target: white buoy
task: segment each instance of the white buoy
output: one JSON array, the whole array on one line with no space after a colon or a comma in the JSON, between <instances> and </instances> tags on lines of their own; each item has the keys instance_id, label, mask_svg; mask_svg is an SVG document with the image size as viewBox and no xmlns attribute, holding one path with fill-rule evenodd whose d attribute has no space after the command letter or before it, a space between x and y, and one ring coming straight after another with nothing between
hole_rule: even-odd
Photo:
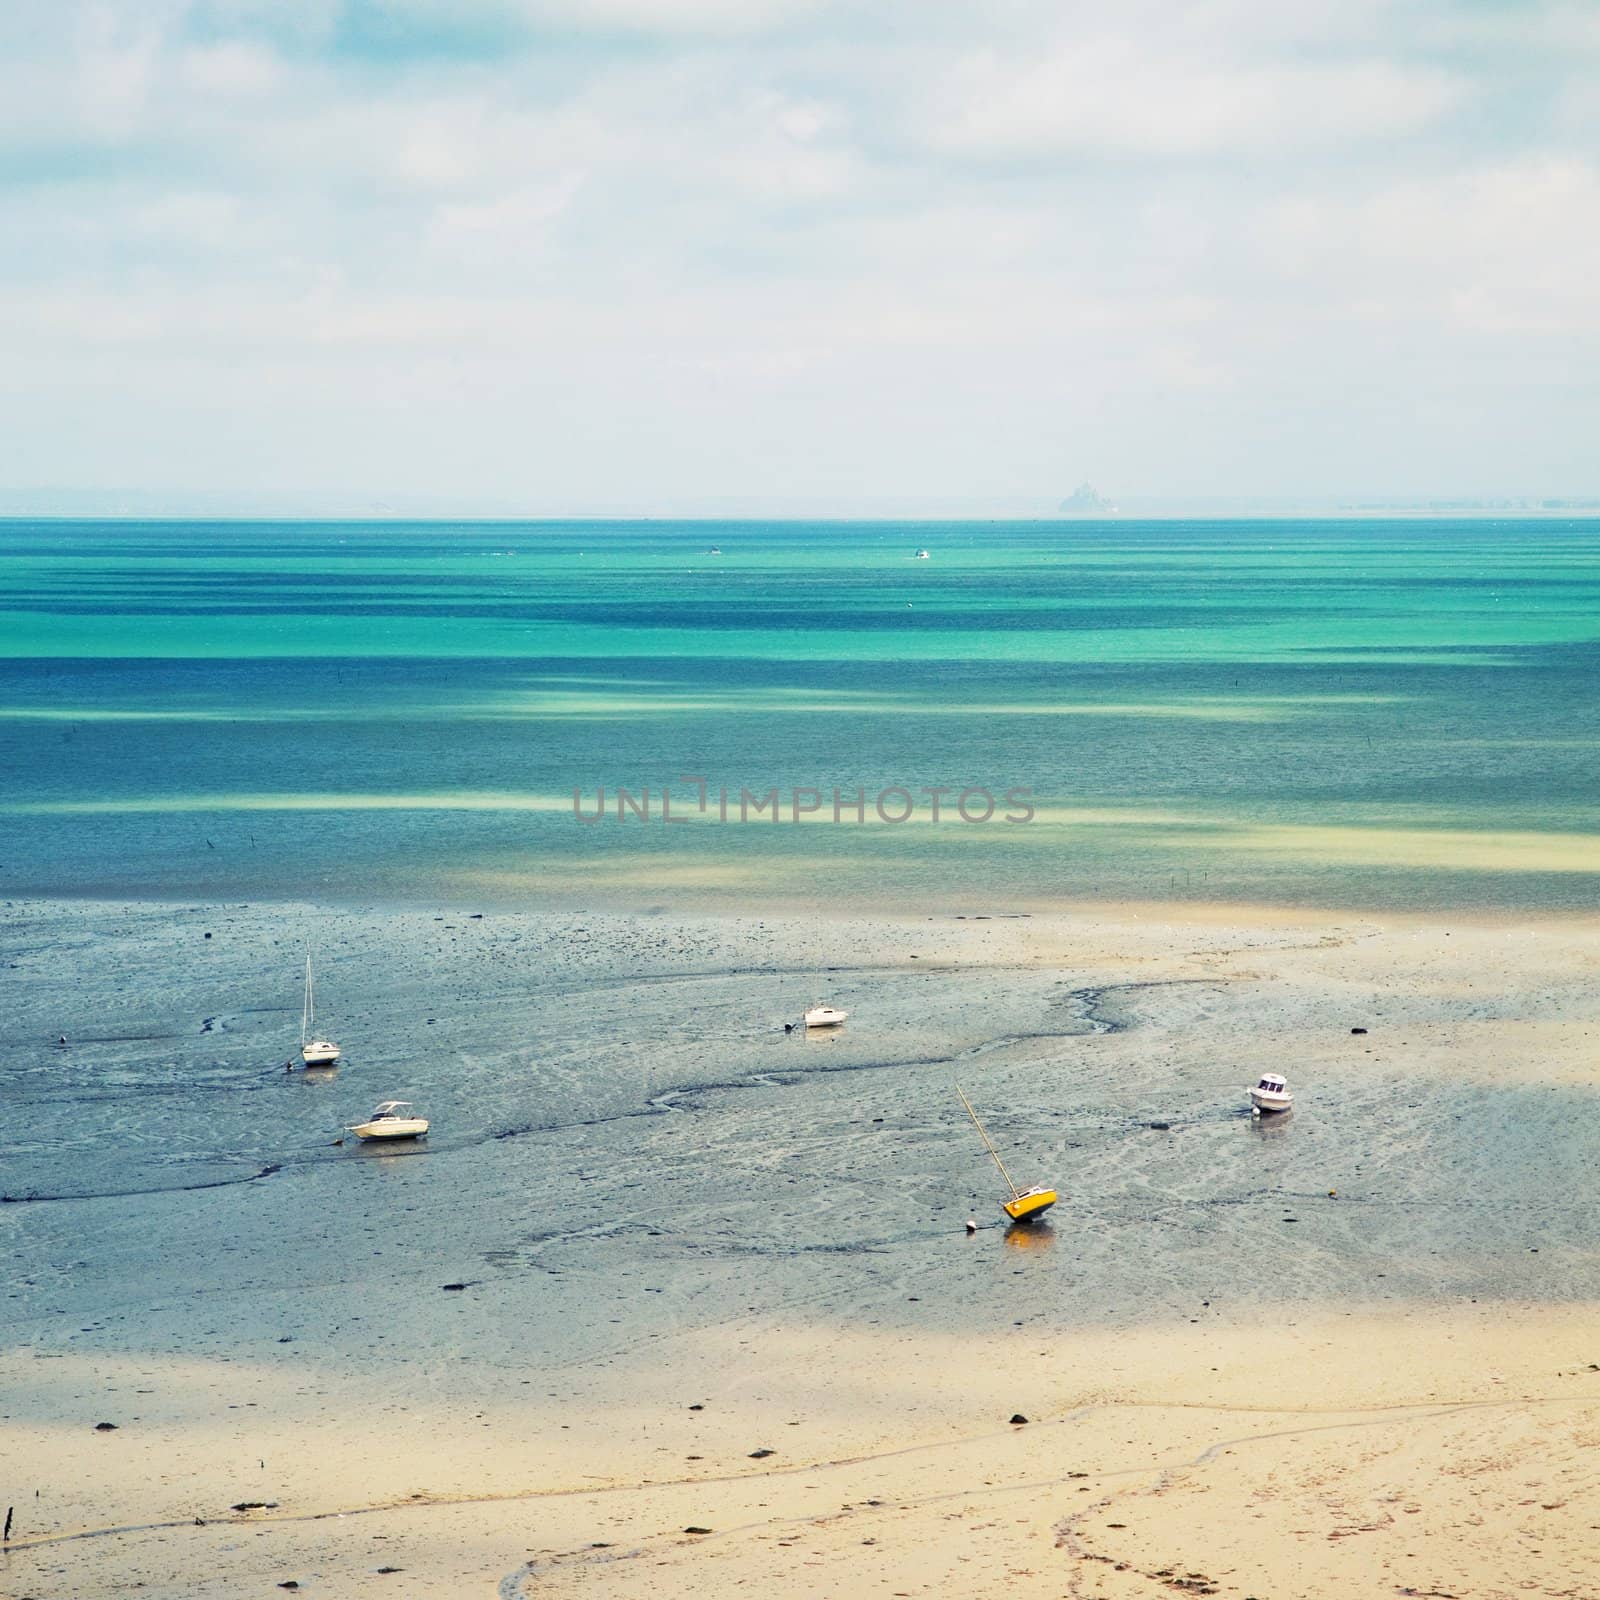
<instances>
[{"instance_id":1,"label":"white buoy","mask_svg":"<svg viewBox=\"0 0 1600 1600\"><path fill-rule=\"evenodd\" d=\"M969 1235L974 1234L977 1230L977 1225L975 1219L969 1217L965 1225L966 1231Z\"/></svg>"}]
</instances>

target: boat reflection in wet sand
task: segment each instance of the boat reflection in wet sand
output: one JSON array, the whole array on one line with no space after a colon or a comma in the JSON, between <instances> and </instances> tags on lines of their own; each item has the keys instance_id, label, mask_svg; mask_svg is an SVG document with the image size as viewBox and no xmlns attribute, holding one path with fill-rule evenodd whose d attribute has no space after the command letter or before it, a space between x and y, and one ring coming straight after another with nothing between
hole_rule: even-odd
<instances>
[{"instance_id":1,"label":"boat reflection in wet sand","mask_svg":"<svg viewBox=\"0 0 1600 1600\"><path fill-rule=\"evenodd\" d=\"M1037 1222L1030 1222L1025 1226L1012 1225L1007 1227L1002 1235L1003 1241L1008 1248L1028 1250L1052 1249L1057 1242L1057 1235L1047 1220L1042 1219Z\"/></svg>"},{"instance_id":2,"label":"boat reflection in wet sand","mask_svg":"<svg viewBox=\"0 0 1600 1600\"><path fill-rule=\"evenodd\" d=\"M1056 1203L1058 1197L1055 1189L1044 1186L1036 1186L1024 1191L1018 1189L1006 1169L998 1153L964 1092L956 1084L956 1091L981 1138L1011 1192L1012 1199L1001 1202L1001 1208L1013 1224L1031 1224Z\"/></svg>"}]
</instances>

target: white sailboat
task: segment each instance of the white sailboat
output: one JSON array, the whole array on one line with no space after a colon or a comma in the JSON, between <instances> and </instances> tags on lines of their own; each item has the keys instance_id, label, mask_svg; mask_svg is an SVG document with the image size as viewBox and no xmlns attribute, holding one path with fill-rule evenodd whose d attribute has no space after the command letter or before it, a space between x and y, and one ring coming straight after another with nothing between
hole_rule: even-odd
<instances>
[{"instance_id":1,"label":"white sailboat","mask_svg":"<svg viewBox=\"0 0 1600 1600\"><path fill-rule=\"evenodd\" d=\"M330 1067L338 1062L341 1052L337 1045L329 1041L316 1038L314 1032L314 983L309 952L306 961L301 1038L301 1055L305 1067Z\"/></svg>"}]
</instances>

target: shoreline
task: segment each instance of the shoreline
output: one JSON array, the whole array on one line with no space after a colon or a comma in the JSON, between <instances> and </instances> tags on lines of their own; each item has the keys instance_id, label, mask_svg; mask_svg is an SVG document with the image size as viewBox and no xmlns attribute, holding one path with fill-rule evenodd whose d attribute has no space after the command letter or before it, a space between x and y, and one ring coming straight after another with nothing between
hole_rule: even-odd
<instances>
[{"instance_id":1,"label":"shoreline","mask_svg":"<svg viewBox=\"0 0 1600 1600\"><path fill-rule=\"evenodd\" d=\"M233 910L327 912L350 916L433 914L538 919L567 918L584 915L624 918L848 924L881 923L902 926L931 922L1020 922L1149 920L1185 924L1282 924L1306 926L1363 920L1409 927L1459 923L1470 928L1524 923L1579 927L1600 921L1600 908L1559 905L1449 905L1404 909L1371 902L1340 904L1217 898L1043 897L1037 900L1005 899L996 910L975 902L858 903L837 897L806 904L786 895L740 900L718 897L701 900L679 893L669 902L643 895L638 902L609 900L603 892L581 906L562 903L500 903L489 897L446 894L405 897L369 896L354 898L298 894L286 897L0 892L0 909L60 913L73 908L129 914L142 910L218 913Z\"/></svg>"}]
</instances>

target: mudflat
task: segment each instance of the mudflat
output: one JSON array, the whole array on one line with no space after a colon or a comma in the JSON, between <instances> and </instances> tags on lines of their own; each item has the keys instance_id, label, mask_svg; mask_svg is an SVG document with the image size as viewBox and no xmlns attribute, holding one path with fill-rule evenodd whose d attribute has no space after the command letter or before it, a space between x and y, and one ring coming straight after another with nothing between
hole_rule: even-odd
<instances>
[{"instance_id":1,"label":"mudflat","mask_svg":"<svg viewBox=\"0 0 1600 1600\"><path fill-rule=\"evenodd\" d=\"M0 1578L14 1596L229 1596L294 1583L308 1595L787 1594L1257 1595L1582 1593L1596 1556L1600 1266L1581 1199L1600 1150L1592 1108L1600 924L1576 917L1417 917L1129 905L1009 914L805 917L13 902L3 927L5 1339L0 1355L0 1448L13 1527ZM1003 1231L998 1178L953 1094L962 1083L1020 1182L1053 1182L1062 1198L1043 1228ZM290 1072L306 947L316 955L320 1028L346 1052L335 1073ZM343 1131L384 1097L413 1100L434 1129L405 1151L362 1148ZM1285 1072L1298 1098L1290 1119L1252 1120L1243 1090L1263 1069ZM840 1031L783 1030L819 997L851 1010Z\"/></svg>"}]
</instances>

